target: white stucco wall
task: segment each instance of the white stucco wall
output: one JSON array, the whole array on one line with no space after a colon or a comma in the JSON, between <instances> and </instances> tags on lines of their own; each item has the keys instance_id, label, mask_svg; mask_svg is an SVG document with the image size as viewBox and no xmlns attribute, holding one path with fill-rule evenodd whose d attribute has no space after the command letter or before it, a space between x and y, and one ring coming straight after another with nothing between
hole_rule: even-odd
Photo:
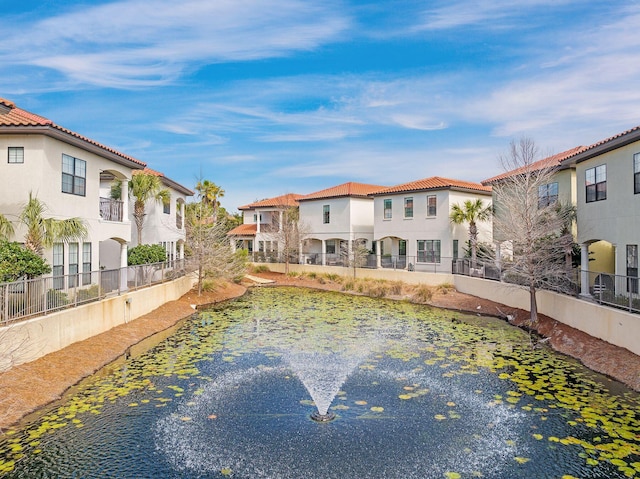
<instances>
[{"instance_id":1,"label":"white stucco wall","mask_svg":"<svg viewBox=\"0 0 640 479\"><path fill-rule=\"evenodd\" d=\"M417 256L417 240L441 240L441 257L450 260L453 256L453 240L459 240L459 257L463 255L464 244L468 239L468 225L452 225L449 219L449 215L452 204L461 203L468 199L481 198L486 205L491 205L491 197L487 195L478 195L446 189L429 191L411 192L382 196L376 196L374 202L374 236L376 240L388 237L397 237L407 241L407 256L413 257ZM490 222L478 223L479 235L479 241L490 243L492 235ZM427 216L427 197L436 195L436 216ZM413 218L404 218L404 199L413 197ZM384 199L392 199L392 219L384 219Z\"/></svg>"},{"instance_id":2,"label":"white stucco wall","mask_svg":"<svg viewBox=\"0 0 640 479\"><path fill-rule=\"evenodd\" d=\"M0 162L0 176L2 180L2 187L0 191L0 212L13 221L26 203L30 191L47 206L47 216L59 219L67 219L73 217L81 217L87 223L88 236L84 241L92 244L92 269L97 269L100 257L99 248L100 242L113 237L127 243L131 238L131 223L126 219L122 222L104 221L100 216L100 172L108 170L119 177L127 179L131 177L131 169L94 153L56 139L41 134L19 135L10 135L2 134L0 138L0 152L6 155L8 147L24 147L24 163L11 164L3 157ZM62 154L86 161L86 190L84 196L62 193ZM21 241L25 233L24 229L16 228L15 241ZM52 264L52 250L44 251L44 256L48 263ZM67 270L65 258L65 274Z\"/></svg>"}]
</instances>

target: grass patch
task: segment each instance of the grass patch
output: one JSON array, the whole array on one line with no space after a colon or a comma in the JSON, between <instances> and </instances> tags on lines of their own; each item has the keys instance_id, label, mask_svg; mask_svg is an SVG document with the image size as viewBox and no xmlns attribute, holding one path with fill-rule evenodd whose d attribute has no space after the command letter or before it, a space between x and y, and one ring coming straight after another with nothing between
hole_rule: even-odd
<instances>
[{"instance_id":1,"label":"grass patch","mask_svg":"<svg viewBox=\"0 0 640 479\"><path fill-rule=\"evenodd\" d=\"M415 303L426 303L432 300L434 292L432 287L424 284L419 284L414 287L410 297L411 301Z\"/></svg>"},{"instance_id":2,"label":"grass patch","mask_svg":"<svg viewBox=\"0 0 640 479\"><path fill-rule=\"evenodd\" d=\"M250 271L253 273L264 273L269 272L271 271L268 266L264 265L255 265L250 267Z\"/></svg>"}]
</instances>

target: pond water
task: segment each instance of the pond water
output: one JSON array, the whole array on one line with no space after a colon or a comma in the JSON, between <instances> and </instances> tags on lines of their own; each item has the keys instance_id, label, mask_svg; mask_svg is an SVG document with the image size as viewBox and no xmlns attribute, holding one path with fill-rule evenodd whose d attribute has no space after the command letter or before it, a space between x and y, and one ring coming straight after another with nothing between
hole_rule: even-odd
<instances>
[{"instance_id":1,"label":"pond water","mask_svg":"<svg viewBox=\"0 0 640 479\"><path fill-rule=\"evenodd\" d=\"M397 302L301 289L263 288L190 318L172 335L141 355L117 362L79 385L61 401L35 415L0 438L0 476L11 478L307 478L596 478L640 477L640 395L609 379L591 373L572 360L544 348L531 348L528 334L499 320ZM333 421L319 424L309 418L315 411L336 413Z\"/></svg>"}]
</instances>

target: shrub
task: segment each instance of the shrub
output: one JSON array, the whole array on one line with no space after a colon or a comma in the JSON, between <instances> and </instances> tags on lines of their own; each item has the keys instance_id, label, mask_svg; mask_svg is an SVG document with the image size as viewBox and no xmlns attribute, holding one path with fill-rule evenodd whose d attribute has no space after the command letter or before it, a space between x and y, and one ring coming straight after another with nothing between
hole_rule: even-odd
<instances>
[{"instance_id":1,"label":"shrub","mask_svg":"<svg viewBox=\"0 0 640 479\"><path fill-rule=\"evenodd\" d=\"M327 273L324 276L327 280L332 281L337 281L339 277L339 275L334 273Z\"/></svg>"},{"instance_id":2,"label":"shrub","mask_svg":"<svg viewBox=\"0 0 640 479\"><path fill-rule=\"evenodd\" d=\"M251 268L251 272L256 273L264 273L269 272L271 271L268 266L264 265L253 265Z\"/></svg>"},{"instance_id":3,"label":"shrub","mask_svg":"<svg viewBox=\"0 0 640 479\"><path fill-rule=\"evenodd\" d=\"M342 284L342 290L345 291L351 291L353 290L355 285L355 281L353 279L349 278L350 279L346 279Z\"/></svg>"},{"instance_id":4,"label":"shrub","mask_svg":"<svg viewBox=\"0 0 640 479\"><path fill-rule=\"evenodd\" d=\"M90 287L85 289L81 289L77 291L77 302L84 302L99 298L99 289L98 285L93 285Z\"/></svg>"},{"instance_id":5,"label":"shrub","mask_svg":"<svg viewBox=\"0 0 640 479\"><path fill-rule=\"evenodd\" d=\"M455 286L449 283L443 283L439 285L438 284L437 289L438 291L444 294L446 294L452 291L455 291Z\"/></svg>"},{"instance_id":6,"label":"shrub","mask_svg":"<svg viewBox=\"0 0 640 479\"><path fill-rule=\"evenodd\" d=\"M166 251L160 244L142 244L130 249L127 254L128 265L136 265L160 263L166 261Z\"/></svg>"},{"instance_id":7,"label":"shrub","mask_svg":"<svg viewBox=\"0 0 640 479\"><path fill-rule=\"evenodd\" d=\"M397 280L389 282L389 288L390 294L394 295L398 295L402 294L404 286L404 282Z\"/></svg>"},{"instance_id":8,"label":"shrub","mask_svg":"<svg viewBox=\"0 0 640 479\"><path fill-rule=\"evenodd\" d=\"M217 282L214 280L208 279L204 279L201 287L203 292L211 292L215 291L217 286Z\"/></svg>"},{"instance_id":9,"label":"shrub","mask_svg":"<svg viewBox=\"0 0 640 479\"><path fill-rule=\"evenodd\" d=\"M418 285L414 287L411 297L411 301L417 303L426 303L430 301L433 297L433 290L430 286L422 284L418 284Z\"/></svg>"},{"instance_id":10,"label":"shrub","mask_svg":"<svg viewBox=\"0 0 640 479\"><path fill-rule=\"evenodd\" d=\"M67 294L61 291L51 289L47 291L46 297L47 309L52 309L61 307L69 304L69 300Z\"/></svg>"},{"instance_id":11,"label":"shrub","mask_svg":"<svg viewBox=\"0 0 640 479\"><path fill-rule=\"evenodd\" d=\"M308 275L309 278L312 279L316 279L317 277L317 273L315 272L309 272Z\"/></svg>"}]
</instances>

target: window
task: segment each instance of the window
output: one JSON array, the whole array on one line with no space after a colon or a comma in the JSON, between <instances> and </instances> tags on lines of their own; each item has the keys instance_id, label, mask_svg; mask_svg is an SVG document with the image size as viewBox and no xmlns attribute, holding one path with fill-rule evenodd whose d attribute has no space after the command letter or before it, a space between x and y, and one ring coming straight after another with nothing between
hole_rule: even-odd
<instances>
[{"instance_id":1,"label":"window","mask_svg":"<svg viewBox=\"0 0 640 479\"><path fill-rule=\"evenodd\" d=\"M428 195L427 198L427 216L430 217L435 217L437 212L437 206L436 208L437 203L435 195Z\"/></svg>"},{"instance_id":2,"label":"window","mask_svg":"<svg viewBox=\"0 0 640 479\"><path fill-rule=\"evenodd\" d=\"M68 262L69 266L68 287L73 288L78 285L78 254L79 250L78 247L78 243L68 243Z\"/></svg>"},{"instance_id":3,"label":"window","mask_svg":"<svg viewBox=\"0 0 640 479\"><path fill-rule=\"evenodd\" d=\"M404 217L407 218L412 218L413 216L413 198L411 197L408 197L404 198Z\"/></svg>"},{"instance_id":4,"label":"window","mask_svg":"<svg viewBox=\"0 0 640 479\"><path fill-rule=\"evenodd\" d=\"M258 252L262 252L261 253L265 251L264 242L265 241L258 241Z\"/></svg>"},{"instance_id":5,"label":"window","mask_svg":"<svg viewBox=\"0 0 640 479\"><path fill-rule=\"evenodd\" d=\"M455 262L458 258L459 252L459 245L458 240L453 240L453 246L452 244L453 250L453 259Z\"/></svg>"},{"instance_id":6,"label":"window","mask_svg":"<svg viewBox=\"0 0 640 479\"><path fill-rule=\"evenodd\" d=\"M257 214L254 214L253 217L253 222L256 223L257 223Z\"/></svg>"},{"instance_id":7,"label":"window","mask_svg":"<svg viewBox=\"0 0 640 479\"><path fill-rule=\"evenodd\" d=\"M166 214L170 214L170 202L168 201L167 203L163 203L163 213Z\"/></svg>"},{"instance_id":8,"label":"window","mask_svg":"<svg viewBox=\"0 0 640 479\"><path fill-rule=\"evenodd\" d=\"M586 202L592 202L606 199L606 165L601 165L594 168L587 169L585 172L586 196Z\"/></svg>"},{"instance_id":9,"label":"window","mask_svg":"<svg viewBox=\"0 0 640 479\"><path fill-rule=\"evenodd\" d=\"M636 194L640 193L640 153L635 153L633 159L634 182L634 194Z\"/></svg>"},{"instance_id":10,"label":"window","mask_svg":"<svg viewBox=\"0 0 640 479\"><path fill-rule=\"evenodd\" d=\"M327 240L326 243L325 248L326 246L326 254L335 254L336 252L336 241L334 240Z\"/></svg>"},{"instance_id":11,"label":"window","mask_svg":"<svg viewBox=\"0 0 640 479\"><path fill-rule=\"evenodd\" d=\"M392 200L390 199L385 199L384 202L384 214L383 218L386 219L391 219L392 217Z\"/></svg>"},{"instance_id":12,"label":"window","mask_svg":"<svg viewBox=\"0 0 640 479\"><path fill-rule=\"evenodd\" d=\"M399 256L406 256L406 240L399 240L399 252Z\"/></svg>"},{"instance_id":13,"label":"window","mask_svg":"<svg viewBox=\"0 0 640 479\"><path fill-rule=\"evenodd\" d=\"M53 260L52 264L53 284L53 289L60 290L64 288L64 247L62 243L55 243L53 246Z\"/></svg>"},{"instance_id":14,"label":"window","mask_svg":"<svg viewBox=\"0 0 640 479\"><path fill-rule=\"evenodd\" d=\"M323 208L323 224L329 224L330 222L330 205L324 205Z\"/></svg>"},{"instance_id":15,"label":"window","mask_svg":"<svg viewBox=\"0 0 640 479\"><path fill-rule=\"evenodd\" d=\"M24 163L24 147L8 147L8 163L12 163L16 164L20 163Z\"/></svg>"},{"instance_id":16,"label":"window","mask_svg":"<svg viewBox=\"0 0 640 479\"><path fill-rule=\"evenodd\" d=\"M639 290L638 269L638 245L634 244L635 245L627 245L626 248L627 257L626 261L627 265L627 290L629 293L633 293L637 294Z\"/></svg>"},{"instance_id":17,"label":"window","mask_svg":"<svg viewBox=\"0 0 640 479\"><path fill-rule=\"evenodd\" d=\"M543 208L555 204L558 200L558 183L554 182L549 184L543 185L538 188L538 207Z\"/></svg>"},{"instance_id":18,"label":"window","mask_svg":"<svg viewBox=\"0 0 640 479\"><path fill-rule=\"evenodd\" d=\"M417 240L417 262L430 263L440 263L440 240Z\"/></svg>"},{"instance_id":19,"label":"window","mask_svg":"<svg viewBox=\"0 0 640 479\"><path fill-rule=\"evenodd\" d=\"M85 196L86 192L86 161L63 154L62 157L62 192L81 196Z\"/></svg>"},{"instance_id":20,"label":"window","mask_svg":"<svg viewBox=\"0 0 640 479\"><path fill-rule=\"evenodd\" d=\"M92 247L91 243L83 243L82 260L82 273L83 271L82 280L82 284L85 285L91 284L91 273L90 275L92 264Z\"/></svg>"}]
</instances>

